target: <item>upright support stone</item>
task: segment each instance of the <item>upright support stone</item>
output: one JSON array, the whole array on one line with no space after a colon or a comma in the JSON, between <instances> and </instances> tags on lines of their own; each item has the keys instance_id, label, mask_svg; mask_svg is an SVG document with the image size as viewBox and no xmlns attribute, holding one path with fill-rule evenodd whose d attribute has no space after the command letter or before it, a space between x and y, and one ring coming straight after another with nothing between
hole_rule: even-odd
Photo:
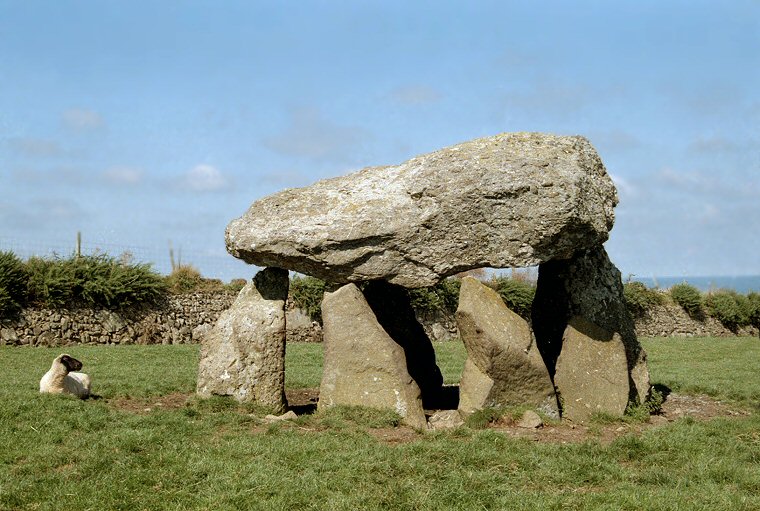
<instances>
[{"instance_id":1,"label":"upright support stone","mask_svg":"<svg viewBox=\"0 0 760 511\"><path fill-rule=\"evenodd\" d=\"M562 350L557 361L554 381L560 394L563 417L578 422L585 422L596 413L603 413L615 416L623 416L629 399L629 381L625 348L621 336L617 333L607 331L580 317L574 317L570 321L564 333L562 341Z\"/></svg>"},{"instance_id":2,"label":"upright support stone","mask_svg":"<svg viewBox=\"0 0 760 511\"><path fill-rule=\"evenodd\" d=\"M644 402L648 396L650 387L649 373L646 361L646 353L637 339L633 320L625 306L620 271L612 264L603 246L579 251L571 259L550 261L540 265L537 288L532 309L532 322L538 346L550 372L554 377L557 360L563 348L562 339L570 319L575 316L579 316L607 331L619 334L625 349L629 382L629 402Z\"/></svg>"},{"instance_id":3,"label":"upright support stone","mask_svg":"<svg viewBox=\"0 0 760 511\"><path fill-rule=\"evenodd\" d=\"M468 355L460 384L460 395L459 410L466 414L482 408L512 405L528 405L553 417L559 417L558 407L553 384L543 360L535 345L533 334L527 322L507 307L498 293L471 277L464 277L462 281L458 308L456 315L458 326Z\"/></svg>"},{"instance_id":4,"label":"upright support stone","mask_svg":"<svg viewBox=\"0 0 760 511\"><path fill-rule=\"evenodd\" d=\"M390 337L380 324L359 288L353 284L348 284L331 293L326 293L322 302L324 362L318 409L322 410L337 405L356 405L395 410L407 424L417 428L425 429L427 425L422 404L420 388L409 373L403 348Z\"/></svg>"},{"instance_id":5,"label":"upright support stone","mask_svg":"<svg viewBox=\"0 0 760 511\"><path fill-rule=\"evenodd\" d=\"M258 273L241 291L230 309L222 313L213 329L203 337L197 385L197 393L202 396L227 395L243 402L253 402L282 410L287 406L284 390L285 358L285 303L287 298L289 282L288 271L280 268L266 268Z\"/></svg>"},{"instance_id":6,"label":"upright support stone","mask_svg":"<svg viewBox=\"0 0 760 511\"><path fill-rule=\"evenodd\" d=\"M388 335L404 349L408 372L421 389L424 408L441 408L443 377L437 364L434 348L423 327L417 320L410 299L408 290L400 286L383 281L371 281L364 286L363 293L377 320Z\"/></svg>"}]
</instances>

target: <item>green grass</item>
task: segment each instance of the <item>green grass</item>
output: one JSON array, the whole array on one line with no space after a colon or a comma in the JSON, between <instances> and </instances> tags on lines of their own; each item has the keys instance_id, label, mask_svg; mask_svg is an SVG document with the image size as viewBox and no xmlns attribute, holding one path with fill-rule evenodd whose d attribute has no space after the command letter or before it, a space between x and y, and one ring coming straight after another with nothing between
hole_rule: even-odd
<instances>
[{"instance_id":1,"label":"green grass","mask_svg":"<svg viewBox=\"0 0 760 511\"><path fill-rule=\"evenodd\" d=\"M760 414L701 422L686 419L603 445L596 441L566 445L515 440L497 431L464 429L418 435L397 427L392 416L355 409L339 409L329 414L298 418L297 425L261 425L259 412L224 399L190 400L181 407L138 413L117 404L129 396L148 403L168 394L193 392L198 346L67 347L67 351L84 362L102 399L86 401L38 394L38 380L61 349L0 347L0 510L211 509L313 510L396 509L459 509L760 510ZM696 389L749 404L757 390L758 339L739 339L732 343L714 340L647 340L654 382L680 389ZM321 345L310 344L288 345L286 382L289 387L311 387L319 384ZM448 382L462 362L461 343L436 345ZM406 433L412 441L394 443L377 440L375 431Z\"/></svg>"},{"instance_id":2,"label":"green grass","mask_svg":"<svg viewBox=\"0 0 760 511\"><path fill-rule=\"evenodd\" d=\"M734 401L760 410L760 339L744 337L707 338L647 338L640 340L647 351L650 370L654 377L653 382L665 385L675 392L693 394L705 394L720 399Z\"/></svg>"}]
</instances>

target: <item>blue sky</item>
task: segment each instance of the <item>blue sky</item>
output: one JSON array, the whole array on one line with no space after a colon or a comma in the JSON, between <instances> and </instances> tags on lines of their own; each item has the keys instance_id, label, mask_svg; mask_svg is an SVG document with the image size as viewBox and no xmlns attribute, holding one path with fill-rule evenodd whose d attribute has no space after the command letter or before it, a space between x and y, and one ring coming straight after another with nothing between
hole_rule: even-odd
<instances>
[{"instance_id":1,"label":"blue sky","mask_svg":"<svg viewBox=\"0 0 760 511\"><path fill-rule=\"evenodd\" d=\"M87 248L98 247L115 255L126 249L165 272L170 240L176 255L214 278L249 277L253 271L224 252L224 228L256 199L286 187L299 186L371 165L399 163L413 156L470 139L514 130L584 135L593 142L618 187L621 201L607 250L624 275L661 276L760 274L760 1L512 2L301 1L297 2L0 1L0 248L26 252L53 250L69 254L80 230Z\"/></svg>"}]
</instances>

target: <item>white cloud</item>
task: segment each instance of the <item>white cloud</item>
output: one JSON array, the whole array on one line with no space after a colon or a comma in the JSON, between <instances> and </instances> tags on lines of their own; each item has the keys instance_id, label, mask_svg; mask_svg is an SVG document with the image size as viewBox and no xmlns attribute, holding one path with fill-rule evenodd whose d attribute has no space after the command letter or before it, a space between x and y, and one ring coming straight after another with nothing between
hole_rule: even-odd
<instances>
[{"instance_id":1,"label":"white cloud","mask_svg":"<svg viewBox=\"0 0 760 511\"><path fill-rule=\"evenodd\" d=\"M689 149L701 153L730 152L734 152L740 149L739 144L734 140L719 136L711 136L707 137L700 137L692 141L689 146Z\"/></svg>"},{"instance_id":2,"label":"white cloud","mask_svg":"<svg viewBox=\"0 0 760 511\"><path fill-rule=\"evenodd\" d=\"M135 185L141 182L143 177L143 173L141 169L131 167L119 166L112 167L103 172L102 177L109 183L119 185Z\"/></svg>"},{"instance_id":3,"label":"white cloud","mask_svg":"<svg viewBox=\"0 0 760 511\"><path fill-rule=\"evenodd\" d=\"M437 102L442 98L442 94L437 90L431 87L423 85L409 85L396 88L389 93L389 98L395 102L404 105L418 106Z\"/></svg>"},{"instance_id":4,"label":"white cloud","mask_svg":"<svg viewBox=\"0 0 760 511\"><path fill-rule=\"evenodd\" d=\"M74 199L55 197L42 197L15 203L0 204L0 220L17 229L23 229L31 231L36 231L53 226L65 226L70 227L83 221L86 217L86 213Z\"/></svg>"},{"instance_id":5,"label":"white cloud","mask_svg":"<svg viewBox=\"0 0 760 511\"><path fill-rule=\"evenodd\" d=\"M62 119L64 126L75 131L87 131L100 129L105 126L105 122L99 113L90 110L74 108L63 112Z\"/></svg>"},{"instance_id":6,"label":"white cloud","mask_svg":"<svg viewBox=\"0 0 760 511\"><path fill-rule=\"evenodd\" d=\"M623 194L631 196L636 196L638 191L636 187L628 180L621 176L617 174L609 173L610 177L618 190Z\"/></svg>"},{"instance_id":7,"label":"white cloud","mask_svg":"<svg viewBox=\"0 0 760 511\"><path fill-rule=\"evenodd\" d=\"M182 183L184 188L197 192L208 192L219 191L225 189L229 186L229 180L216 168L210 165L204 164L199 164L187 172L183 177Z\"/></svg>"},{"instance_id":8,"label":"white cloud","mask_svg":"<svg viewBox=\"0 0 760 511\"><path fill-rule=\"evenodd\" d=\"M532 116L547 116L551 118L571 118L577 115L590 105L595 99L591 89L584 85L569 85L547 80L541 81L528 90L522 91L514 91L503 97L500 105L507 113L518 112Z\"/></svg>"},{"instance_id":9,"label":"white cloud","mask_svg":"<svg viewBox=\"0 0 760 511\"><path fill-rule=\"evenodd\" d=\"M340 125L324 118L319 110L314 108L306 108L291 112L290 124L281 134L270 137L264 140L264 144L271 149L284 155L304 158L324 162L354 162L359 159L359 154L364 148L369 135L367 131L355 126Z\"/></svg>"},{"instance_id":10,"label":"white cloud","mask_svg":"<svg viewBox=\"0 0 760 511\"><path fill-rule=\"evenodd\" d=\"M56 157L64 155L65 151L61 147L56 141L45 139L26 137L9 138L6 142L11 151L18 155L28 157Z\"/></svg>"},{"instance_id":11,"label":"white cloud","mask_svg":"<svg viewBox=\"0 0 760 511\"><path fill-rule=\"evenodd\" d=\"M724 171L716 170L711 172L685 171L678 171L665 166L656 176L657 181L669 190L690 194L713 197L717 199L722 198L730 200L737 200L750 198L754 200L760 192L760 187L757 182L742 180L730 171Z\"/></svg>"}]
</instances>

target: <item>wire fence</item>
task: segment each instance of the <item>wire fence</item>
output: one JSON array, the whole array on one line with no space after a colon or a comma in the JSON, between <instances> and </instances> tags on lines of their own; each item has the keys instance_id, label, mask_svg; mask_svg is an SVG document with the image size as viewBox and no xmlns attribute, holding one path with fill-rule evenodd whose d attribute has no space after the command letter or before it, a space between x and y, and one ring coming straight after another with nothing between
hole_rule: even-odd
<instances>
[{"instance_id":1,"label":"wire fence","mask_svg":"<svg viewBox=\"0 0 760 511\"><path fill-rule=\"evenodd\" d=\"M188 264L199 270L204 277L215 278L227 281L237 278L250 278L258 269L235 258L221 249L213 252L188 249L178 244L172 244L168 241L164 244L143 245L123 244L107 240L92 239L84 237L79 244L76 235L68 239L43 239L8 237L0 236L0 250L13 252L23 260L33 257L51 258L56 257L68 257L78 252L83 255L106 254L115 257L123 257L133 262L151 264L154 270L161 274L168 275L172 270L172 258L175 265Z\"/></svg>"}]
</instances>

